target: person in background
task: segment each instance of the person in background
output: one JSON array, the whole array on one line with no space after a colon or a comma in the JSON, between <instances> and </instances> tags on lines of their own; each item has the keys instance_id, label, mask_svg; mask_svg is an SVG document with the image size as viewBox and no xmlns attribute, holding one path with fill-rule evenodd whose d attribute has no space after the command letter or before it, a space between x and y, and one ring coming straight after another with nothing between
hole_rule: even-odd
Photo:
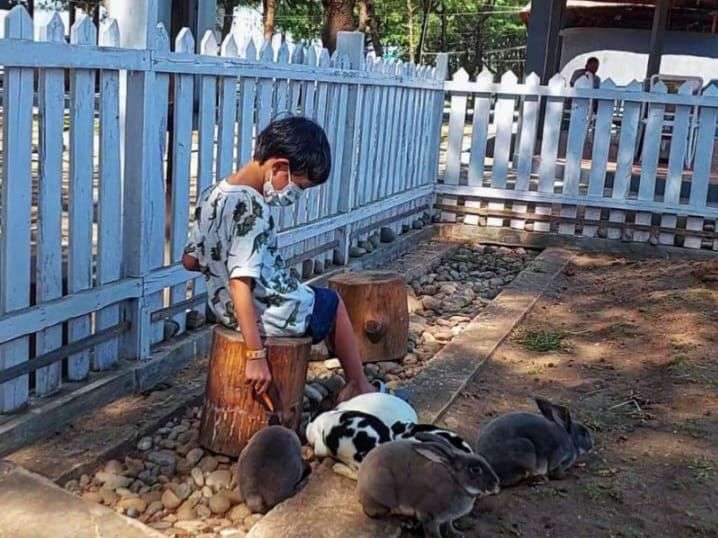
<instances>
[{"instance_id":1,"label":"person in background","mask_svg":"<svg viewBox=\"0 0 718 538\"><path fill-rule=\"evenodd\" d=\"M570 86L573 87L578 79L582 77L588 77L593 79L593 88L599 88L600 84L600 77L596 75L599 67L599 60L595 57L590 57L586 62L585 67L575 70L570 79Z\"/></svg>"}]
</instances>

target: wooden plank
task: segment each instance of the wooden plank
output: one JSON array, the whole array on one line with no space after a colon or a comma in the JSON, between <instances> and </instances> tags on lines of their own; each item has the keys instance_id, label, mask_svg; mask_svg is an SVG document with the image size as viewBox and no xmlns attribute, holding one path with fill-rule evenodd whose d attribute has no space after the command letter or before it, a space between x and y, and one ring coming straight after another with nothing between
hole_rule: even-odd
<instances>
[{"instance_id":1,"label":"wooden plank","mask_svg":"<svg viewBox=\"0 0 718 538\"><path fill-rule=\"evenodd\" d=\"M663 121L665 110L665 105L658 103L650 103L648 109L643 138L643 146L641 160L641 172L638 199L651 201L655 200L655 186L663 127ZM637 224L650 224L652 220L652 213L642 212L637 212L635 220ZM648 241L651 233L644 231L635 231L633 235L633 241ZM652 93L665 94L667 90L666 85L659 81L652 89Z\"/></svg>"},{"instance_id":2,"label":"wooden plank","mask_svg":"<svg viewBox=\"0 0 718 538\"><path fill-rule=\"evenodd\" d=\"M572 196L578 196L581 172L581 166L590 113L590 100L584 99L572 99L566 154L566 163L564 171L562 193ZM560 234L574 235L576 231L574 222L561 222L558 230ZM575 218L577 214L577 206L561 205L560 216L564 217ZM575 84L579 87L587 87L592 84L592 80L582 76Z\"/></svg>"},{"instance_id":3,"label":"wooden plank","mask_svg":"<svg viewBox=\"0 0 718 538\"><path fill-rule=\"evenodd\" d=\"M100 72L100 92L99 115L100 123L98 219L97 272L97 285L101 286L119 280L121 276L122 250L122 205L120 151L120 130L119 71L106 69ZM119 338L115 338L97 345L93 357L92 368L96 370L104 370L117 363L119 352ZM99 45L103 47L119 47L120 43L119 27L116 21L108 18L100 28ZM96 329L100 331L115 325L120 322L120 310L117 304L96 311Z\"/></svg>"},{"instance_id":4,"label":"wooden plank","mask_svg":"<svg viewBox=\"0 0 718 538\"><path fill-rule=\"evenodd\" d=\"M241 108L239 122L237 162L237 169L240 168L250 160L252 155L255 120L256 79L252 77L244 76L240 78L240 88ZM253 41L250 39L242 56L249 61L256 61L257 55L256 48Z\"/></svg>"},{"instance_id":5,"label":"wooden plank","mask_svg":"<svg viewBox=\"0 0 718 538\"><path fill-rule=\"evenodd\" d=\"M633 101L624 101L616 169L611 197L615 200L623 200L627 198L629 191L641 110L641 103ZM619 210L614 210L609 213L609 222L625 223L625 213ZM606 235L610 239L621 239L621 231L616 228L609 228ZM635 81L626 87L626 91L640 93L642 89L641 84Z\"/></svg>"},{"instance_id":6,"label":"wooden plank","mask_svg":"<svg viewBox=\"0 0 718 538\"><path fill-rule=\"evenodd\" d=\"M274 79L264 77L259 79L258 85L257 126L257 133L261 132L270 122L273 114L272 103L273 105ZM259 62L268 66L274 63L274 52L271 41L264 42L260 51L259 58Z\"/></svg>"},{"instance_id":7,"label":"wooden plank","mask_svg":"<svg viewBox=\"0 0 718 538\"><path fill-rule=\"evenodd\" d=\"M30 291L30 237L31 193L31 154L33 70L24 68L11 68L6 66L3 79L3 149L2 186L0 190L0 220L3 228L0 237L0 315L28 306ZM28 376L24 376L0 385L0 413L11 412L23 406L28 400ZM17 6L8 13L5 20L5 38L27 41L32 39L32 21L23 6ZM23 337L4 344L0 348L0 369L8 368L28 360L28 339Z\"/></svg>"},{"instance_id":8,"label":"wooden plank","mask_svg":"<svg viewBox=\"0 0 718 538\"><path fill-rule=\"evenodd\" d=\"M496 133L495 137L493 159L491 186L495 188L506 188L506 180L508 172L514 120L515 97L506 95L502 89L498 94L494 114L494 128ZM509 88L517 84L517 76L509 70L501 78L501 88Z\"/></svg>"},{"instance_id":9,"label":"wooden plank","mask_svg":"<svg viewBox=\"0 0 718 538\"><path fill-rule=\"evenodd\" d=\"M646 211L659 212L664 211L676 214L680 216L687 216L699 214L705 218L713 218L718 217L718 208L710 207L705 207L698 212L688 205L668 206L660 202L645 202L630 198L624 199L617 199L597 197L580 196L572 197L567 195L542 193L534 191L521 191L498 189L494 189L490 187L454 186L438 184L436 188L436 193L454 196L466 196L499 200L509 200L540 204L553 204L564 203L574 205L582 205L627 211Z\"/></svg>"},{"instance_id":10,"label":"wooden plank","mask_svg":"<svg viewBox=\"0 0 718 538\"><path fill-rule=\"evenodd\" d=\"M400 175L401 164L404 153L403 145L404 143L404 133L407 123L405 110L406 106L406 90L399 84L396 89L396 95L395 99L396 107L395 115L393 123L393 134L392 145L390 149L392 157L389 163L389 177L390 181L389 188L389 193L394 194L403 190L405 178ZM396 75L402 79L405 75L407 67L403 62L398 62L396 68Z\"/></svg>"},{"instance_id":11,"label":"wooden plank","mask_svg":"<svg viewBox=\"0 0 718 538\"><path fill-rule=\"evenodd\" d=\"M591 167L589 177L588 194L591 196L603 196L609 152L611 140L611 132L615 102L612 100L600 100L598 103L595 123L594 128ZM601 83L601 88L615 88L615 84L609 79Z\"/></svg>"},{"instance_id":12,"label":"wooden plank","mask_svg":"<svg viewBox=\"0 0 718 538\"><path fill-rule=\"evenodd\" d=\"M36 303L40 304L62 296L61 214L62 170L64 111L64 71L60 69L46 69L39 72L38 88L39 93L39 165L37 233L37 259L35 276L36 288ZM36 371L35 392L37 396L46 396L60 389L62 364L56 363ZM40 355L62 346L62 325L56 325L37 334L36 355ZM41 29L40 40L58 43L64 42L64 26L59 14L55 13L46 26Z\"/></svg>"},{"instance_id":13,"label":"wooden plank","mask_svg":"<svg viewBox=\"0 0 718 538\"><path fill-rule=\"evenodd\" d=\"M212 76L203 76L199 78L198 143L198 156L197 187L195 204L199 203L202 193L214 183L214 159L217 112L217 79ZM219 47L214 32L207 30L200 43L200 55L213 57L219 53ZM193 294L201 294L207 292L204 277L200 276L195 278L193 285ZM245 141L242 137L241 151L244 150Z\"/></svg>"},{"instance_id":14,"label":"wooden plank","mask_svg":"<svg viewBox=\"0 0 718 538\"><path fill-rule=\"evenodd\" d=\"M191 75L174 75L173 133L172 162L171 201L172 205L171 212L172 216L170 240L170 263L174 264L180 261L182 256L187 234L187 225L189 217L189 208L193 115L193 101L194 79ZM175 40L175 52L182 54L193 55L195 48L195 41L189 29L183 28ZM172 305L185 301L187 296L187 284L183 283L170 288L170 301ZM186 316L184 312L180 312L173 317L183 333L186 327ZM225 152L224 157L229 157Z\"/></svg>"},{"instance_id":15,"label":"wooden plank","mask_svg":"<svg viewBox=\"0 0 718 538\"><path fill-rule=\"evenodd\" d=\"M393 194L393 188L392 165L396 157L396 147L397 125L399 106L399 92L396 85L391 85L388 90L388 104L387 115L385 119L386 124L385 150L382 154L380 190L380 197L383 198ZM393 78L397 77L400 62L398 60L389 64L388 75Z\"/></svg>"},{"instance_id":16,"label":"wooden plank","mask_svg":"<svg viewBox=\"0 0 718 538\"><path fill-rule=\"evenodd\" d=\"M220 78L219 85L218 137L217 145L216 176L218 182L233 173L234 162L235 134L237 107L237 76L228 76ZM229 33L223 42L221 48L222 57L230 58L238 56L238 48L233 34Z\"/></svg>"},{"instance_id":17,"label":"wooden plank","mask_svg":"<svg viewBox=\"0 0 718 538\"><path fill-rule=\"evenodd\" d=\"M93 199L92 195L93 177L94 117L95 73L90 70L78 69L73 72L71 78L70 135L69 226L68 263L68 292L72 294L92 287L92 219L87 217L93 213ZM82 16L71 29L71 43L79 45L95 45L97 41L96 29L90 17ZM88 375L90 362L90 349L68 357L67 378L74 381L84 380ZM68 341L72 342L87 337L91 332L91 316L84 316L68 321Z\"/></svg>"},{"instance_id":18,"label":"wooden plank","mask_svg":"<svg viewBox=\"0 0 718 538\"><path fill-rule=\"evenodd\" d=\"M716 123L718 108L712 107L701 107L699 114L699 122L693 171L689 201L691 207L695 214L702 215L706 206L715 141ZM688 217L686 224L686 230L703 230L703 218ZM702 243L701 238L687 233L683 245L688 248L700 248ZM705 90L704 95L709 96L718 95L718 88L711 85Z\"/></svg>"},{"instance_id":19,"label":"wooden plank","mask_svg":"<svg viewBox=\"0 0 718 538\"><path fill-rule=\"evenodd\" d=\"M539 170L538 191L542 193L553 193L556 176L556 162L558 154L558 145L560 138L561 127L564 104L564 99L557 97L547 98ZM565 86L565 80L558 73L549 82L548 86L553 94L560 94ZM551 231L548 223L540 222L534 222L534 231L543 232ZM536 214L550 214L552 209L548 206L537 205L535 210Z\"/></svg>"},{"instance_id":20,"label":"wooden plank","mask_svg":"<svg viewBox=\"0 0 718 538\"><path fill-rule=\"evenodd\" d=\"M692 108L686 105L678 105L675 109L670 146L668 168L665 190L664 200L667 204L676 205L680 203L680 195L687 152ZM665 228L677 228L677 216L669 214L661 214L661 226ZM658 240L661 245L673 245L675 241L675 233L660 233ZM694 88L693 83L687 81L679 88L678 93L684 95L692 95Z\"/></svg>"},{"instance_id":21,"label":"wooden plank","mask_svg":"<svg viewBox=\"0 0 718 538\"><path fill-rule=\"evenodd\" d=\"M446 170L444 180L445 184L453 184L458 185L460 176L461 166L461 160L463 149L463 144L467 98L467 94L452 93L451 100L448 131L448 141L446 157ZM462 67L452 77L454 81L464 82L469 80L468 74Z\"/></svg>"},{"instance_id":22,"label":"wooden plank","mask_svg":"<svg viewBox=\"0 0 718 538\"><path fill-rule=\"evenodd\" d=\"M533 159L535 148L538 121L539 105L540 104L538 96L528 96L524 99L521 115L522 124L518 149L518 161L516 169L516 190L528 190L533 164ZM537 89L540 84L540 79L534 72L526 77L526 86ZM469 185L481 182L472 182L470 177Z\"/></svg>"},{"instance_id":23,"label":"wooden plank","mask_svg":"<svg viewBox=\"0 0 718 538\"><path fill-rule=\"evenodd\" d=\"M165 231L167 214L166 207L166 170L168 122L169 90L170 75L166 73L156 73L153 92L154 105L151 111L150 124L156 131L152 134L155 153L150 156L153 169L152 174L149 178L154 217L151 221L149 248L150 268L156 268L164 265L166 252ZM170 51L170 40L163 24L159 22L152 33L152 48L156 51ZM146 306L151 312L165 306L165 294L161 292L145 298ZM155 344L164 340L164 323L151 323L151 344Z\"/></svg>"},{"instance_id":24,"label":"wooden plank","mask_svg":"<svg viewBox=\"0 0 718 538\"><path fill-rule=\"evenodd\" d=\"M283 117L288 113L288 82L286 78L278 78L275 82L275 92L272 118ZM272 208L272 212L279 230L284 229L287 225L288 215L290 215L291 210L276 208ZM289 50L286 40L283 40L277 52L277 65L285 65L289 63Z\"/></svg>"}]
</instances>

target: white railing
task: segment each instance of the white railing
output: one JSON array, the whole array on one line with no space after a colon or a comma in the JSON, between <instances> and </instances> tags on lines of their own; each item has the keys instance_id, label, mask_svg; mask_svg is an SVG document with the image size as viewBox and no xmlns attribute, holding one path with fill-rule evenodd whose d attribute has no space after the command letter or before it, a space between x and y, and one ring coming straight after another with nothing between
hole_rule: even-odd
<instances>
[{"instance_id":1,"label":"white railing","mask_svg":"<svg viewBox=\"0 0 718 538\"><path fill-rule=\"evenodd\" d=\"M686 247L718 249L715 221L718 216L718 163L713 163L718 107L718 88L709 85L701 93L691 80L683 84L674 94L660 81L648 92L637 82L619 88L608 79L597 89L584 77L572 88L558 74L544 87L533 74L520 84L512 73L506 73L498 83L485 71L474 82L461 70L445 85L451 97L437 189L444 220L492 226L509 226L515 229L628 240Z\"/></svg>"},{"instance_id":2,"label":"white railing","mask_svg":"<svg viewBox=\"0 0 718 538\"><path fill-rule=\"evenodd\" d=\"M87 17L72 27L70 43L65 42L63 23L57 15L41 33L42 41L32 41L32 20L21 6L7 14L5 38L0 40L0 64L3 68L2 135L2 167L0 210L0 414L23 406L31 395L44 396L57 392L64 380L85 381L90 371L112 368L119 358L148 358L153 345L163 340L164 318L173 318L183 331L187 310L204 301L204 283L178 265L186 237L188 220L198 192L251 158L254 136L276 115L287 111L312 117L325 128L331 143L333 158L332 178L320 188L313 189L291 217L281 216L279 242L285 257L306 279L332 263L345 264L352 245L386 226L398 231L431 206L436 165L444 74L432 68L363 57L361 34L342 35L335 56L314 48L256 47L252 42L241 52L231 34L218 44L213 33L204 35L197 55L193 36L185 29L175 38L173 48L163 26L158 26L147 50L120 49L118 25L110 19L98 31Z\"/></svg>"}]
</instances>

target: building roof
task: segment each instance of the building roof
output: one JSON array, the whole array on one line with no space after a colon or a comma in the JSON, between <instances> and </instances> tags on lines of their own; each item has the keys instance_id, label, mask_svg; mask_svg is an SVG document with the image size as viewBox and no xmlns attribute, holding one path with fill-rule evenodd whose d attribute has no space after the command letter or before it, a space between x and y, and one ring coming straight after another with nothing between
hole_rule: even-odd
<instances>
[{"instance_id":1,"label":"building roof","mask_svg":"<svg viewBox=\"0 0 718 538\"><path fill-rule=\"evenodd\" d=\"M624 28L651 29L656 0L567 0L563 27L619 27ZM715 20L718 13L718 0L672 0L669 21L669 29L686 31L707 32L713 31L715 27ZM530 1L521 11L520 15L524 23L528 23L531 7Z\"/></svg>"}]
</instances>

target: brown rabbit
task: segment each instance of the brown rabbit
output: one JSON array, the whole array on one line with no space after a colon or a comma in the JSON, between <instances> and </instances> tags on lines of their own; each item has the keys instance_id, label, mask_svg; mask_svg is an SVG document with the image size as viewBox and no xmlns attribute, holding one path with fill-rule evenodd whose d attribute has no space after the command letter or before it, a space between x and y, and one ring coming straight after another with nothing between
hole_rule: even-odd
<instances>
[{"instance_id":1,"label":"brown rabbit","mask_svg":"<svg viewBox=\"0 0 718 538\"><path fill-rule=\"evenodd\" d=\"M499 492L499 480L487 462L479 455L466 453L451 446L449 442L434 434L418 433L415 440L396 440L379 446L370 452L359 469L358 478L359 497L365 513L370 517L380 517L391 514L405 515L417 518L422 523L426 537L462 536L453 526L453 521L470 512L477 497Z\"/></svg>"},{"instance_id":2,"label":"brown rabbit","mask_svg":"<svg viewBox=\"0 0 718 538\"><path fill-rule=\"evenodd\" d=\"M300 488L302 481L310 469L302 459L300 441L295 432L282 426L275 425L264 428L254 435L239 457L237 468L237 480L242 498L253 513L265 513L277 504L295 494Z\"/></svg>"}]
</instances>

